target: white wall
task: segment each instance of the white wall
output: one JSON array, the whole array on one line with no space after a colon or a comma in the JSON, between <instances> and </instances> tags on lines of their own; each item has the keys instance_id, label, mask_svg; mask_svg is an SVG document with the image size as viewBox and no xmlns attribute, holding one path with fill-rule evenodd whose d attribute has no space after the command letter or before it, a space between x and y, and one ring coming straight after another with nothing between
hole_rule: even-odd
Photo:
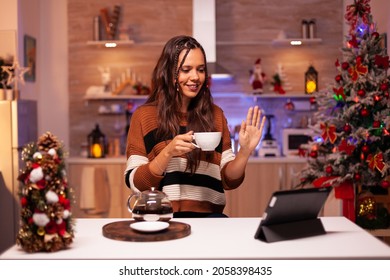
<instances>
[{"instance_id":1,"label":"white wall","mask_svg":"<svg viewBox=\"0 0 390 280\"><path fill-rule=\"evenodd\" d=\"M372 0L371 3L371 8L374 22L378 23L377 24L378 32L381 33L387 33L387 47L389 50L390 46L390 1L386 0Z\"/></svg>"},{"instance_id":2,"label":"white wall","mask_svg":"<svg viewBox=\"0 0 390 280\"><path fill-rule=\"evenodd\" d=\"M35 82L28 82L19 85L21 99L38 100L38 134L40 135L47 131L51 132L64 142L66 151L69 144L69 119L68 88L68 69L67 4L67 0L0 0L0 30L13 30L17 32L17 55L20 65L23 66L24 62L24 47L23 42L25 34L34 37L37 42L37 51L36 78Z\"/></svg>"},{"instance_id":3,"label":"white wall","mask_svg":"<svg viewBox=\"0 0 390 280\"><path fill-rule=\"evenodd\" d=\"M60 140L64 142L66 151L68 151L69 146L69 115L68 80L68 44L67 11L67 0L38 0L40 3L40 26L41 42L39 50L39 62L41 66L38 72L40 79L40 89L38 95L39 102L38 109L40 113L38 117L39 129L39 135L49 130ZM31 0L22 0L26 2Z\"/></svg>"}]
</instances>

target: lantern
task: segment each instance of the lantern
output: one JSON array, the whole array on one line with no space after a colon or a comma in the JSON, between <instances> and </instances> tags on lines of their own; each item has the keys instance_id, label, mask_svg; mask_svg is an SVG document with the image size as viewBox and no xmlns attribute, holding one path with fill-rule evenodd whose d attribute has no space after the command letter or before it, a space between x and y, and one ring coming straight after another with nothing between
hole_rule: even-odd
<instances>
[{"instance_id":1,"label":"lantern","mask_svg":"<svg viewBox=\"0 0 390 280\"><path fill-rule=\"evenodd\" d=\"M305 93L307 94L311 94L318 91L318 73L313 66L310 66L305 74Z\"/></svg>"},{"instance_id":2,"label":"lantern","mask_svg":"<svg viewBox=\"0 0 390 280\"><path fill-rule=\"evenodd\" d=\"M95 127L92 131L88 136L88 157L91 158L104 158L106 153L105 154L106 139L105 135L101 132L98 124L97 123Z\"/></svg>"}]
</instances>

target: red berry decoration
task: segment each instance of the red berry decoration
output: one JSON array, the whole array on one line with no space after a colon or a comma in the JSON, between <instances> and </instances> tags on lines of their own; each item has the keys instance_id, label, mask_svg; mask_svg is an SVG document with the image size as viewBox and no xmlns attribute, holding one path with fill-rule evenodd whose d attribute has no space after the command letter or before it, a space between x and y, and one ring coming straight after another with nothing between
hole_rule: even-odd
<instances>
[{"instance_id":1,"label":"red berry decoration","mask_svg":"<svg viewBox=\"0 0 390 280\"><path fill-rule=\"evenodd\" d=\"M347 123L345 124L343 129L345 133L350 133L352 130L352 128L350 124Z\"/></svg>"},{"instance_id":2,"label":"red berry decoration","mask_svg":"<svg viewBox=\"0 0 390 280\"><path fill-rule=\"evenodd\" d=\"M285 103L284 108L284 109L288 111L292 111L296 108L295 107L294 103L290 100L289 100Z\"/></svg>"},{"instance_id":3,"label":"red berry decoration","mask_svg":"<svg viewBox=\"0 0 390 280\"><path fill-rule=\"evenodd\" d=\"M380 186L385 189L389 188L390 186L390 182L386 180L382 180L384 181L381 181Z\"/></svg>"},{"instance_id":4,"label":"red berry decoration","mask_svg":"<svg viewBox=\"0 0 390 280\"><path fill-rule=\"evenodd\" d=\"M381 124L381 122L379 121L374 121L372 126L374 127L372 128L379 128Z\"/></svg>"},{"instance_id":5,"label":"red berry decoration","mask_svg":"<svg viewBox=\"0 0 390 280\"><path fill-rule=\"evenodd\" d=\"M374 38L378 38L379 37L379 33L378 32L374 32L370 35Z\"/></svg>"},{"instance_id":6,"label":"red berry decoration","mask_svg":"<svg viewBox=\"0 0 390 280\"><path fill-rule=\"evenodd\" d=\"M342 76L341 75L337 75L335 78L336 82L338 82L342 81Z\"/></svg>"},{"instance_id":7,"label":"red berry decoration","mask_svg":"<svg viewBox=\"0 0 390 280\"><path fill-rule=\"evenodd\" d=\"M364 97L365 95L365 90L364 89L360 89L359 91L358 89L357 95L361 97Z\"/></svg>"},{"instance_id":8,"label":"red berry decoration","mask_svg":"<svg viewBox=\"0 0 390 280\"><path fill-rule=\"evenodd\" d=\"M362 152L366 154L369 152L369 146L368 145L364 145L363 147L362 145Z\"/></svg>"},{"instance_id":9,"label":"red berry decoration","mask_svg":"<svg viewBox=\"0 0 390 280\"><path fill-rule=\"evenodd\" d=\"M356 181L360 181L361 179L361 174L360 173L356 173L354 174L354 178Z\"/></svg>"},{"instance_id":10,"label":"red berry decoration","mask_svg":"<svg viewBox=\"0 0 390 280\"><path fill-rule=\"evenodd\" d=\"M341 66L343 70L347 70L349 67L349 63L347 62L343 62Z\"/></svg>"},{"instance_id":11,"label":"red berry decoration","mask_svg":"<svg viewBox=\"0 0 390 280\"><path fill-rule=\"evenodd\" d=\"M316 158L317 158L318 154L317 151L311 151L309 155L311 156L309 157Z\"/></svg>"},{"instance_id":12,"label":"red berry decoration","mask_svg":"<svg viewBox=\"0 0 390 280\"><path fill-rule=\"evenodd\" d=\"M333 170L332 166L328 165L330 166L327 166L325 170L326 172L326 173L330 174L334 171Z\"/></svg>"},{"instance_id":13,"label":"red berry decoration","mask_svg":"<svg viewBox=\"0 0 390 280\"><path fill-rule=\"evenodd\" d=\"M386 83L382 83L380 87L380 88L382 91L386 91L388 88L388 84Z\"/></svg>"},{"instance_id":14,"label":"red berry decoration","mask_svg":"<svg viewBox=\"0 0 390 280\"><path fill-rule=\"evenodd\" d=\"M364 117L370 116L369 115L369 110L368 110L365 108L363 108L360 112L361 116Z\"/></svg>"}]
</instances>

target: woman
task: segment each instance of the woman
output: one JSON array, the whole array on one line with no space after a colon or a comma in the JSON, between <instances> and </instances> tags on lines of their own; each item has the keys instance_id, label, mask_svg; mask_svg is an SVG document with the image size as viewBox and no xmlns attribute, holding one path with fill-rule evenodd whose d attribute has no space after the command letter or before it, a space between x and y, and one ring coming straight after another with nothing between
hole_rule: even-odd
<instances>
[{"instance_id":1,"label":"woman","mask_svg":"<svg viewBox=\"0 0 390 280\"><path fill-rule=\"evenodd\" d=\"M259 107L249 108L246 121L242 122L239 134L240 149L236 155L232 152L229 132L226 119L222 110L214 104L208 85L208 76L205 53L203 48L194 38L187 36L177 36L167 42L154 69L152 79L152 92L145 104L139 107L133 114L127 140L127 167L125 173L125 183L135 192L143 191L155 186L165 192L172 203L175 217L196 217L221 216L225 205L225 199L224 190L236 189L243 182L247 160L261 139L264 117L261 121ZM203 152L192 144L194 132L204 132L207 131L222 131L222 138L218 147L213 152Z\"/></svg>"}]
</instances>

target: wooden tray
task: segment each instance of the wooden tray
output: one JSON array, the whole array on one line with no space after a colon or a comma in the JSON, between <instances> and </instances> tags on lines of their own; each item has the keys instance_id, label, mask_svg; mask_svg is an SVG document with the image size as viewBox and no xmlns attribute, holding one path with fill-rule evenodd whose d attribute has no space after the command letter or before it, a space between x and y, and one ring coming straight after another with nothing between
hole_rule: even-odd
<instances>
[{"instance_id":1,"label":"wooden tray","mask_svg":"<svg viewBox=\"0 0 390 280\"><path fill-rule=\"evenodd\" d=\"M129 224L137 222L131 219L127 221L120 221L107 224L103 226L102 230L105 237L116 240L124 241L147 242L162 241L182 238L189 235L191 233L191 229L190 225L184 223L171 221L167 222L170 224L168 228L164 230L156 232L150 232L146 233L137 231L131 228Z\"/></svg>"}]
</instances>

